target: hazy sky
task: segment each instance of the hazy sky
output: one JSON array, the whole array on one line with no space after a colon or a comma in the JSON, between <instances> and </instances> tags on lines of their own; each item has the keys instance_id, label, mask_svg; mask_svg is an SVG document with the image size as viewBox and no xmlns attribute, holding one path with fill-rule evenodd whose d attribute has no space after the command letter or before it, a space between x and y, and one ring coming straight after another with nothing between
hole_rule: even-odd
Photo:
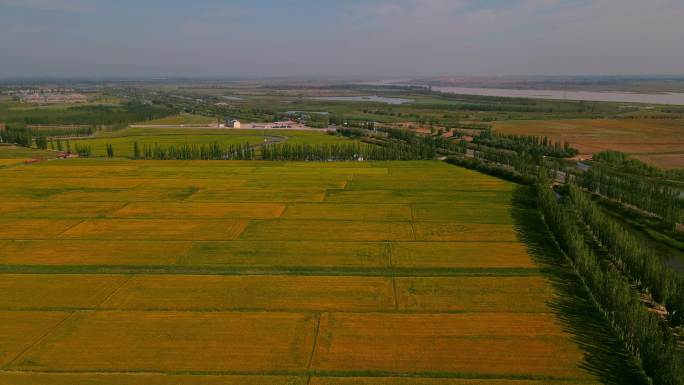
<instances>
[{"instance_id":1,"label":"hazy sky","mask_svg":"<svg viewBox=\"0 0 684 385\"><path fill-rule=\"evenodd\" d=\"M222 0L0 0L0 77L31 76L210 76L244 77L397 76L463 75L684 74L684 0Z\"/></svg>"}]
</instances>

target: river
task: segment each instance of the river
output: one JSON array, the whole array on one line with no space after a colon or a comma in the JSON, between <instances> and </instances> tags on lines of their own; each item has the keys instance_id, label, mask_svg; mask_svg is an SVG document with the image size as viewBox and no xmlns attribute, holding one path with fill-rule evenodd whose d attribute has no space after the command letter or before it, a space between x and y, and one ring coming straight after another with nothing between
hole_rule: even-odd
<instances>
[{"instance_id":1,"label":"river","mask_svg":"<svg viewBox=\"0 0 684 385\"><path fill-rule=\"evenodd\" d=\"M574 91L552 90L534 90L512 89L486 88L454 87L432 87L432 90L446 93L470 95L524 98L588 101L617 102L678 105L684 105L684 93L642 93L603 91L599 92L595 91Z\"/></svg>"}]
</instances>

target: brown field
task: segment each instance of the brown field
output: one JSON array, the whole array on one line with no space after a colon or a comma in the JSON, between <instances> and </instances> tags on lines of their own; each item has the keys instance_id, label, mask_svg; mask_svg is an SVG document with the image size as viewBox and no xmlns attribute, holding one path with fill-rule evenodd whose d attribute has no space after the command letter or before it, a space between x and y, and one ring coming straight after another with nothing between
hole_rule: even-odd
<instances>
[{"instance_id":1,"label":"brown field","mask_svg":"<svg viewBox=\"0 0 684 385\"><path fill-rule=\"evenodd\" d=\"M259 310L326 311L346 311L393 310L395 306L391 279L379 277L344 277L270 276L137 276L123 286L112 296L102 304L103 308L124 309L221 310L241 310L248 309Z\"/></svg>"},{"instance_id":2,"label":"brown field","mask_svg":"<svg viewBox=\"0 0 684 385\"><path fill-rule=\"evenodd\" d=\"M110 190L102 191L98 189L79 191L69 191L61 192L57 189L54 195L49 196L44 199L61 202L80 201L103 202L143 202L174 201L183 200L192 194L193 190L186 188L179 188L177 189L165 189L161 190L155 189L140 189Z\"/></svg>"},{"instance_id":3,"label":"brown field","mask_svg":"<svg viewBox=\"0 0 684 385\"><path fill-rule=\"evenodd\" d=\"M261 241L276 240L300 240L361 241L401 241L414 240L413 232L410 224L398 222L394 223L355 221L317 221L271 220L273 221L252 222L240 236L240 239Z\"/></svg>"},{"instance_id":4,"label":"brown field","mask_svg":"<svg viewBox=\"0 0 684 385\"><path fill-rule=\"evenodd\" d=\"M524 245L516 242L505 243L499 242L394 242L392 246L392 261L395 266L404 267L415 267L436 268L440 267L453 268L533 268L537 265L532 261Z\"/></svg>"},{"instance_id":5,"label":"brown field","mask_svg":"<svg viewBox=\"0 0 684 385\"><path fill-rule=\"evenodd\" d=\"M186 265L231 266L242 266L259 268L272 267L310 267L319 268L323 267L352 268L374 268L387 267L389 259L389 245L381 242L340 242L318 241L238 241L234 242L214 242L196 243L190 252L182 259L181 263Z\"/></svg>"},{"instance_id":6,"label":"brown field","mask_svg":"<svg viewBox=\"0 0 684 385\"><path fill-rule=\"evenodd\" d=\"M480 190L470 191L454 191L450 190L441 192L420 190L329 190L325 200L326 202L345 203L355 203L359 202L370 203L414 203L437 202L464 202L473 203L484 200L490 203L500 203L505 204L510 202L510 192L506 191L484 191Z\"/></svg>"},{"instance_id":7,"label":"brown field","mask_svg":"<svg viewBox=\"0 0 684 385\"><path fill-rule=\"evenodd\" d=\"M412 214L410 205L398 204L335 204L325 203L317 204L289 204L287 210L281 218L288 219L329 220L335 220L388 221L395 222L412 220Z\"/></svg>"},{"instance_id":8,"label":"brown field","mask_svg":"<svg viewBox=\"0 0 684 385\"><path fill-rule=\"evenodd\" d=\"M31 275L5 274L0 276L0 308L7 309L58 308L94 308L98 306L128 279L124 276L102 275Z\"/></svg>"},{"instance_id":9,"label":"brown field","mask_svg":"<svg viewBox=\"0 0 684 385\"><path fill-rule=\"evenodd\" d=\"M684 121L676 119L597 119L593 120L569 120L501 121L494 124L495 130L507 133L546 136L553 140L568 141L583 154L588 155L607 150L615 150L633 154L662 154L676 152L675 158L684 158ZM643 159L664 167L681 164L684 160L674 160L650 156Z\"/></svg>"},{"instance_id":10,"label":"brown field","mask_svg":"<svg viewBox=\"0 0 684 385\"><path fill-rule=\"evenodd\" d=\"M505 376L535 373L539 375L566 378L577 378L590 377L580 369L566 365L582 359L582 353L578 347L570 347L563 342L570 336L554 323L554 316L549 314L482 313L462 314L420 314L416 315L374 314L326 314L321 318L318 344L314 356L313 367L322 370L351 370L453 373L468 375L479 373L488 373ZM357 350L359 346L365 346L362 351Z\"/></svg>"},{"instance_id":11,"label":"brown field","mask_svg":"<svg viewBox=\"0 0 684 385\"><path fill-rule=\"evenodd\" d=\"M105 374L51 373L0 373L0 385L99 385L103 384L120 385L189 385L261 385L265 384L280 385L417 385L594 385L600 383L586 380L505 380L491 379L481 380L475 379L395 377L313 377L309 380L305 377L265 376L239 376L185 375L147 374Z\"/></svg>"},{"instance_id":12,"label":"brown field","mask_svg":"<svg viewBox=\"0 0 684 385\"><path fill-rule=\"evenodd\" d=\"M304 314L274 313L244 313L148 312L75 312L46 338L20 356L10 367L17 370L68 371L173 371L177 372L198 371L203 372L216 371L233 372L301 370L306 368L313 342L316 323L315 317Z\"/></svg>"},{"instance_id":13,"label":"brown field","mask_svg":"<svg viewBox=\"0 0 684 385\"><path fill-rule=\"evenodd\" d=\"M313 377L309 385L414 385L418 384L423 385L582 385L599 384L598 382L587 380L511 380L487 379L469 379L447 378L415 378L410 377L406 378L396 377L361 377L339 378L329 378Z\"/></svg>"},{"instance_id":14,"label":"brown field","mask_svg":"<svg viewBox=\"0 0 684 385\"><path fill-rule=\"evenodd\" d=\"M0 206L0 214L7 218L83 218L102 217L123 207L126 203L106 202L63 202L58 205L48 202L9 202Z\"/></svg>"},{"instance_id":15,"label":"brown field","mask_svg":"<svg viewBox=\"0 0 684 385\"><path fill-rule=\"evenodd\" d=\"M373 190L382 189L388 186L392 186L395 190L421 190L438 191L442 190L455 191L511 191L514 187L514 185L503 180L483 180L480 178L475 178L467 180L446 180L442 183L435 185L429 182L437 176L443 176L438 174L434 175L429 174L418 177L393 176L385 178L379 178L372 176L363 176L355 177L349 184L350 188L356 190Z\"/></svg>"},{"instance_id":16,"label":"brown field","mask_svg":"<svg viewBox=\"0 0 684 385\"><path fill-rule=\"evenodd\" d=\"M187 242L110 241L75 240L44 240L40 241L16 241L0 244L0 265L34 265L51 266L88 265L173 265L192 248L193 243Z\"/></svg>"},{"instance_id":17,"label":"brown field","mask_svg":"<svg viewBox=\"0 0 684 385\"><path fill-rule=\"evenodd\" d=\"M317 190L313 189L286 189L273 191L266 189L240 189L238 190L202 190L191 197L191 201L206 202L282 202L288 203L297 202L307 203L310 202L322 202L325 198L326 190L322 189Z\"/></svg>"},{"instance_id":18,"label":"brown field","mask_svg":"<svg viewBox=\"0 0 684 385\"><path fill-rule=\"evenodd\" d=\"M0 221L0 239L12 240L21 239L42 239L59 237L63 232L78 224L79 220L58 220L36 219L12 219L2 218Z\"/></svg>"},{"instance_id":19,"label":"brown field","mask_svg":"<svg viewBox=\"0 0 684 385\"><path fill-rule=\"evenodd\" d=\"M60 312L18 312L0 311L0 346L0 367L4 367L12 362L24 351L67 317L70 313Z\"/></svg>"},{"instance_id":20,"label":"brown field","mask_svg":"<svg viewBox=\"0 0 684 385\"><path fill-rule=\"evenodd\" d=\"M225 240L236 239L244 229L246 225L246 221L234 220L206 221L185 219L181 220L159 219L148 220L132 219L124 219L120 220L90 220L82 222L62 233L60 237L66 239L118 240L212 240Z\"/></svg>"},{"instance_id":21,"label":"brown field","mask_svg":"<svg viewBox=\"0 0 684 385\"><path fill-rule=\"evenodd\" d=\"M277 218L281 216L285 208L285 204L235 203L168 203L134 202L111 214L111 217L120 218L192 218L237 219L268 219Z\"/></svg>"},{"instance_id":22,"label":"brown field","mask_svg":"<svg viewBox=\"0 0 684 385\"><path fill-rule=\"evenodd\" d=\"M29 159L0 159L0 167L7 166L9 166L19 164L24 162Z\"/></svg>"},{"instance_id":23,"label":"brown field","mask_svg":"<svg viewBox=\"0 0 684 385\"><path fill-rule=\"evenodd\" d=\"M0 335L0 385L121 385L252 384L256 385L353 384L497 385L588 384L596 380L566 318L558 314L557 293L522 236L512 212L517 185L439 162L322 163L142 161L77 159L0 168Z\"/></svg>"},{"instance_id":24,"label":"brown field","mask_svg":"<svg viewBox=\"0 0 684 385\"><path fill-rule=\"evenodd\" d=\"M176 375L145 373L141 374L114 374L108 373L90 374L68 373L52 373L0 372L0 385L100 385L104 384L113 385L221 385L261 385L265 384L278 385L307 385L307 377L281 376L256 376L212 375ZM519 385L529 385L525 383Z\"/></svg>"},{"instance_id":25,"label":"brown field","mask_svg":"<svg viewBox=\"0 0 684 385\"><path fill-rule=\"evenodd\" d=\"M548 311L548 303L553 295L553 291L545 280L538 277L415 277L406 278L400 277L396 279L397 296L399 309L403 310L429 312L434 311L502 312L522 312L531 313Z\"/></svg>"},{"instance_id":26,"label":"brown field","mask_svg":"<svg viewBox=\"0 0 684 385\"><path fill-rule=\"evenodd\" d=\"M425 241L473 241L480 242L484 241L497 242L513 242L518 240L518 236L513 226L509 224L468 224L449 222L419 222L414 225L416 240Z\"/></svg>"},{"instance_id":27,"label":"brown field","mask_svg":"<svg viewBox=\"0 0 684 385\"><path fill-rule=\"evenodd\" d=\"M647 154L637 155L633 157L640 160L641 161L657 165L662 168L669 169L680 168L684 168L684 150L683 152L670 154Z\"/></svg>"},{"instance_id":28,"label":"brown field","mask_svg":"<svg viewBox=\"0 0 684 385\"><path fill-rule=\"evenodd\" d=\"M484 207L476 203L460 202L453 202L449 203L424 203L412 205L414 217L416 221L439 221L444 222L449 221L467 223L500 224L513 224L513 219L509 212L511 208L509 205L501 204L489 204Z\"/></svg>"}]
</instances>

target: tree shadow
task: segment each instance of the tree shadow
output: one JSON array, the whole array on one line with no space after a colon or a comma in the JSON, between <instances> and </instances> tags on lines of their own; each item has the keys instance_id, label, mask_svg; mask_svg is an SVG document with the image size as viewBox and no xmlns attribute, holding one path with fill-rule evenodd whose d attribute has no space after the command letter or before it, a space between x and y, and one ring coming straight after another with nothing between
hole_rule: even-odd
<instances>
[{"instance_id":1,"label":"tree shadow","mask_svg":"<svg viewBox=\"0 0 684 385\"><path fill-rule=\"evenodd\" d=\"M520 186L514 191L512 213L519 238L526 246L535 263L539 266L542 274L553 286L555 294L553 299L548 304L551 311L555 313L564 331L573 335L572 340L584 351L584 359L580 366L598 378L602 383L612 385L646 385L647 383L641 372L623 346L611 332L608 323L592 302L588 293L552 239L551 235L538 214L533 189L527 186Z\"/></svg>"}]
</instances>

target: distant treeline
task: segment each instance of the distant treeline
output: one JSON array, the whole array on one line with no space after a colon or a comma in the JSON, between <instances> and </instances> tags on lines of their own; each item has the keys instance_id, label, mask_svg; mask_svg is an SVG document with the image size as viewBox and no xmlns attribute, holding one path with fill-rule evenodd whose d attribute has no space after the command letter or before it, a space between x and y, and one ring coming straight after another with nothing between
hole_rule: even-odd
<instances>
[{"instance_id":1,"label":"distant treeline","mask_svg":"<svg viewBox=\"0 0 684 385\"><path fill-rule=\"evenodd\" d=\"M140 146L135 141L133 150L135 159L158 160L252 160L256 158L255 150L249 143L241 144L223 145L218 143L204 144L192 144L188 143L177 145L162 146L157 144ZM111 156L113 156L113 149L111 149Z\"/></svg>"},{"instance_id":2,"label":"distant treeline","mask_svg":"<svg viewBox=\"0 0 684 385\"><path fill-rule=\"evenodd\" d=\"M456 129L461 129L482 130L491 130L492 126L493 125L481 123L467 123L457 122L452 124L451 123L450 127Z\"/></svg>"},{"instance_id":3,"label":"distant treeline","mask_svg":"<svg viewBox=\"0 0 684 385\"><path fill-rule=\"evenodd\" d=\"M506 167L493 163L486 163L479 160L460 157L448 157L446 162L455 165L477 171L511 181L517 183L529 185L533 184L537 179L529 175L521 173L515 169L510 167Z\"/></svg>"},{"instance_id":4,"label":"distant treeline","mask_svg":"<svg viewBox=\"0 0 684 385\"><path fill-rule=\"evenodd\" d=\"M684 180L684 170L679 169L669 170L664 170L654 166L645 163L636 159L630 158L627 154L616 151L606 151L593 155L593 161L610 167L618 171L630 174L640 175L649 177L662 178L669 178L681 180Z\"/></svg>"},{"instance_id":5,"label":"distant treeline","mask_svg":"<svg viewBox=\"0 0 684 385\"><path fill-rule=\"evenodd\" d=\"M469 150L472 151L472 156L476 159L481 159L511 168L523 175L528 175L532 177L537 175L540 166L545 163L543 158L531 153L523 151L521 152L480 145L471 145L466 147L462 145L456 149L465 153Z\"/></svg>"},{"instance_id":6,"label":"distant treeline","mask_svg":"<svg viewBox=\"0 0 684 385\"><path fill-rule=\"evenodd\" d=\"M11 125L23 126L28 125L76 125L99 126L125 126L137 122L161 118L178 113L177 109L164 105L157 105L134 102L129 102L123 105L111 106L77 106L64 109L47 109L5 110L0 110L0 121L4 121Z\"/></svg>"},{"instance_id":7,"label":"distant treeline","mask_svg":"<svg viewBox=\"0 0 684 385\"><path fill-rule=\"evenodd\" d=\"M277 144L264 146L261 150L262 160L314 161L341 161L364 160L407 160L432 159L435 155L434 149L424 146L414 146L402 143L384 143L380 145L361 143L350 143L346 144L324 144L316 145L302 144L298 145L288 144Z\"/></svg>"},{"instance_id":8,"label":"distant treeline","mask_svg":"<svg viewBox=\"0 0 684 385\"><path fill-rule=\"evenodd\" d=\"M326 119L330 125L334 125L347 127L351 127L362 128L371 130L375 128L375 122L367 120L368 119L351 118L338 115L332 115L328 116L322 116L321 119Z\"/></svg>"},{"instance_id":9,"label":"distant treeline","mask_svg":"<svg viewBox=\"0 0 684 385\"><path fill-rule=\"evenodd\" d=\"M32 146L33 138L32 133L27 129L23 127L18 127L11 125L7 125L4 130L0 130L0 143L9 143L19 145L19 146L30 147Z\"/></svg>"},{"instance_id":10,"label":"distant treeline","mask_svg":"<svg viewBox=\"0 0 684 385\"><path fill-rule=\"evenodd\" d=\"M0 131L0 142L17 144L21 146L30 147L36 142L36 146L43 149L47 148L47 137L91 135L95 131L97 126L123 127L134 122L160 118L173 114L175 110L163 105L152 105L134 102L130 102L120 106L80 106L63 109L30 109L18 111L10 110L0 110L0 119L6 122L6 128ZM76 127L52 127L30 128L29 125L79 125Z\"/></svg>"},{"instance_id":11,"label":"distant treeline","mask_svg":"<svg viewBox=\"0 0 684 385\"><path fill-rule=\"evenodd\" d=\"M62 128L57 127L48 129L35 129L9 124L4 130L0 130L0 143L10 143L26 147L32 147L35 140L35 146L41 149L48 149L48 137L90 135L95 130L91 127L86 127L70 128L66 127Z\"/></svg>"},{"instance_id":12,"label":"distant treeline","mask_svg":"<svg viewBox=\"0 0 684 385\"><path fill-rule=\"evenodd\" d=\"M53 127L49 126L37 128L32 127L28 127L27 130L31 133L33 137L38 137L42 136L46 137L83 136L90 136L98 130L93 126L67 126L63 127L55 126Z\"/></svg>"},{"instance_id":13,"label":"distant treeline","mask_svg":"<svg viewBox=\"0 0 684 385\"><path fill-rule=\"evenodd\" d=\"M599 194L657 215L667 223L672 226L682 222L684 201L680 198L680 190L662 183L658 183L638 175L623 173L616 173L610 169L597 164L588 171L577 175L578 184L591 192Z\"/></svg>"},{"instance_id":14,"label":"distant treeline","mask_svg":"<svg viewBox=\"0 0 684 385\"><path fill-rule=\"evenodd\" d=\"M545 137L532 136L508 134L498 133L491 130L483 130L480 135L473 138L473 143L494 147L502 148L520 152L527 152L535 156L541 156L539 155L561 158L573 157L579 153L577 149L572 148L567 141L562 143L552 141Z\"/></svg>"},{"instance_id":15,"label":"distant treeline","mask_svg":"<svg viewBox=\"0 0 684 385\"><path fill-rule=\"evenodd\" d=\"M85 145L75 144L74 149L75 147L75 152L81 157L88 157L92 154L92 150L90 145Z\"/></svg>"}]
</instances>

